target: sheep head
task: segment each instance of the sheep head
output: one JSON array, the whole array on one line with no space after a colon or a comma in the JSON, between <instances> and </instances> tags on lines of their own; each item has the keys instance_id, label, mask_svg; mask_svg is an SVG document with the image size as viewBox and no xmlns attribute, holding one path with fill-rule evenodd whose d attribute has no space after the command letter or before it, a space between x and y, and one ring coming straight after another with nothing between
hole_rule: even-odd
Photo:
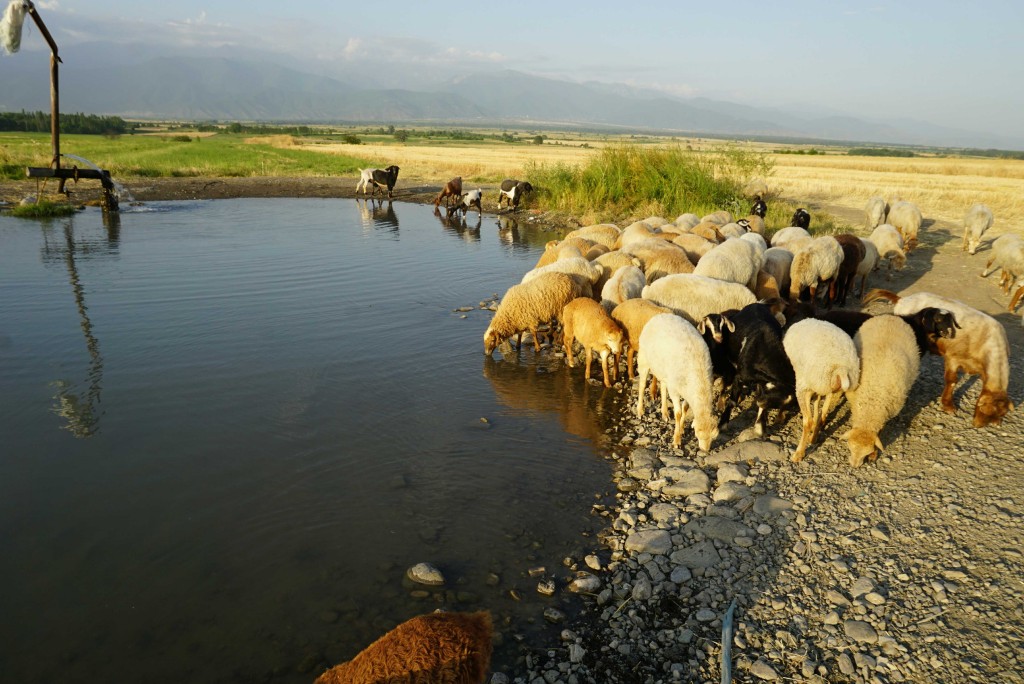
<instances>
[{"instance_id":1,"label":"sheep head","mask_svg":"<svg viewBox=\"0 0 1024 684\"><path fill-rule=\"evenodd\" d=\"M876 447L879 451L883 450L883 446L876 432L860 428L854 428L843 434L841 438L847 441L850 452L850 466L856 468L867 462L874 462L877 457Z\"/></svg>"},{"instance_id":2,"label":"sheep head","mask_svg":"<svg viewBox=\"0 0 1024 684\"><path fill-rule=\"evenodd\" d=\"M1015 408L1005 391L995 391L983 389L977 402L973 420L974 427L978 428L1000 424L1004 415Z\"/></svg>"}]
</instances>

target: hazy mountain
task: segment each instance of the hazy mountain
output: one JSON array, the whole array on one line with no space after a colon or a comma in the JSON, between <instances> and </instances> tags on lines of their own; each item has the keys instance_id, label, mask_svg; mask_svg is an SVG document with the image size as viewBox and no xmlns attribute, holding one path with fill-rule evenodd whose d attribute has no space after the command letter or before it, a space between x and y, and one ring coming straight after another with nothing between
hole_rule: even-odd
<instances>
[{"instance_id":1,"label":"hazy mountain","mask_svg":"<svg viewBox=\"0 0 1024 684\"><path fill-rule=\"evenodd\" d=\"M917 144L1024 149L1024 140L972 131L963 131L912 120L872 121L822 109L758 107L703 98L686 98L623 84L567 82L509 70L455 75L455 65L445 71L434 65L380 65L310 62L254 49L224 48L195 49L185 55L157 45L78 44L61 52L61 110L150 118L331 122L434 123L512 125L572 124L623 130L830 140L887 144ZM46 53L38 50L0 58L0 110L49 110L49 67ZM354 82L337 78L339 74L349 74Z\"/></svg>"}]
</instances>

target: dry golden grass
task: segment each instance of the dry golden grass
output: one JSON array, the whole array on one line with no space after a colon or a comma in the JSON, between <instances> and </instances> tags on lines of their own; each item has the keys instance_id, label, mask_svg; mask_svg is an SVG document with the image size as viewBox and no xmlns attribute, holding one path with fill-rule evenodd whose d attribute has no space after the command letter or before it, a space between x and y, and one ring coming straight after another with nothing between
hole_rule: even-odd
<instances>
[{"instance_id":1,"label":"dry golden grass","mask_svg":"<svg viewBox=\"0 0 1024 684\"><path fill-rule=\"evenodd\" d=\"M862 209L868 198L877 194L890 199L896 196L917 203L926 218L948 221L959 225L968 208L976 202L983 202L991 208L996 218L994 229L1000 232L1024 230L1024 161L962 158L900 158L854 157L842 155L809 156L774 155L775 169L769 185L784 197L798 201L818 202Z\"/></svg>"}]
</instances>

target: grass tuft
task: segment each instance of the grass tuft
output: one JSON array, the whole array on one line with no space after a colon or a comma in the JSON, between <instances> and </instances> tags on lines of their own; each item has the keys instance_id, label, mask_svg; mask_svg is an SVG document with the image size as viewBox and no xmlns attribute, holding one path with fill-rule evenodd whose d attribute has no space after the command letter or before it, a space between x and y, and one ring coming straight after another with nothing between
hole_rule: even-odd
<instances>
[{"instance_id":1,"label":"grass tuft","mask_svg":"<svg viewBox=\"0 0 1024 684\"><path fill-rule=\"evenodd\" d=\"M55 218L68 216L74 214L78 211L76 207L66 203L60 202L52 202L44 200L38 202L18 205L11 210L11 214L16 217L25 218Z\"/></svg>"}]
</instances>

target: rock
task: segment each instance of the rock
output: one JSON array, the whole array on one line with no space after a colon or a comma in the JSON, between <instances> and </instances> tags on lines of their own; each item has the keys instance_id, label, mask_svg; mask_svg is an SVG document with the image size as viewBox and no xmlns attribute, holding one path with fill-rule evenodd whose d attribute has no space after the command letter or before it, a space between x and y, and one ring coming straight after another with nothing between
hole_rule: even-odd
<instances>
[{"instance_id":1,"label":"rock","mask_svg":"<svg viewBox=\"0 0 1024 684\"><path fill-rule=\"evenodd\" d=\"M637 553L649 553L653 555L663 555L672 549L672 543L670 533L666 530L650 529L635 532L629 535L625 542L625 550Z\"/></svg>"},{"instance_id":2,"label":"rock","mask_svg":"<svg viewBox=\"0 0 1024 684\"><path fill-rule=\"evenodd\" d=\"M770 442L758 441L745 441L730 446L706 457L704 462L709 465L731 462L763 461L761 462L788 460L788 454L781 446Z\"/></svg>"},{"instance_id":3,"label":"rock","mask_svg":"<svg viewBox=\"0 0 1024 684\"><path fill-rule=\"evenodd\" d=\"M671 554L670 558L673 563L684 566L690 569L712 567L721 561L721 557L711 540L706 540L679 550Z\"/></svg>"},{"instance_id":4,"label":"rock","mask_svg":"<svg viewBox=\"0 0 1024 684\"><path fill-rule=\"evenodd\" d=\"M543 595L550 596L554 595L556 588L554 580L543 580L537 584L537 592Z\"/></svg>"},{"instance_id":5,"label":"rock","mask_svg":"<svg viewBox=\"0 0 1024 684\"><path fill-rule=\"evenodd\" d=\"M861 577L856 580L851 588L851 595L856 598L875 590L875 583L869 578L865 577Z\"/></svg>"},{"instance_id":6,"label":"rock","mask_svg":"<svg viewBox=\"0 0 1024 684\"><path fill-rule=\"evenodd\" d=\"M415 565L409 568L406 573L407 577L414 582L421 584L432 586L439 586L445 584L445 579L442 573L437 568L430 564L423 562Z\"/></svg>"},{"instance_id":7,"label":"rock","mask_svg":"<svg viewBox=\"0 0 1024 684\"><path fill-rule=\"evenodd\" d=\"M750 490L746 485L735 482L727 482L717 487L712 496L714 502L728 502L737 501L751 494Z\"/></svg>"},{"instance_id":8,"label":"rock","mask_svg":"<svg viewBox=\"0 0 1024 684\"><path fill-rule=\"evenodd\" d=\"M823 619L823 623L827 625L837 625L840 621L840 616L837 611L833 610L828 613Z\"/></svg>"},{"instance_id":9,"label":"rock","mask_svg":"<svg viewBox=\"0 0 1024 684\"><path fill-rule=\"evenodd\" d=\"M586 654L586 650L581 645L573 643L567 647L569 658L569 662L575 664L581 663Z\"/></svg>"},{"instance_id":10,"label":"rock","mask_svg":"<svg viewBox=\"0 0 1024 684\"><path fill-rule=\"evenodd\" d=\"M568 585L568 591L575 593L596 593L601 587L601 580L597 577L585 571L579 571L576 576Z\"/></svg>"},{"instance_id":11,"label":"rock","mask_svg":"<svg viewBox=\"0 0 1024 684\"><path fill-rule=\"evenodd\" d=\"M555 624L563 622L566 618L566 614L558 609L552 607L548 607L543 612L544 619L549 622Z\"/></svg>"},{"instance_id":12,"label":"rock","mask_svg":"<svg viewBox=\"0 0 1024 684\"><path fill-rule=\"evenodd\" d=\"M653 505L648 509L648 513L653 520L659 523L663 523L670 524L674 523L679 519L680 511L678 507L672 504L660 502Z\"/></svg>"},{"instance_id":13,"label":"rock","mask_svg":"<svg viewBox=\"0 0 1024 684\"><path fill-rule=\"evenodd\" d=\"M496 672L492 674L489 684L509 684L510 681L507 675L501 672Z\"/></svg>"},{"instance_id":14,"label":"rock","mask_svg":"<svg viewBox=\"0 0 1024 684\"><path fill-rule=\"evenodd\" d=\"M695 617L698 622L711 622L715 620L719 615L714 611L706 608L700 608L696 613Z\"/></svg>"},{"instance_id":15,"label":"rock","mask_svg":"<svg viewBox=\"0 0 1024 684\"><path fill-rule=\"evenodd\" d=\"M672 497L685 497L694 494L702 494L710 491L710 478L702 470L696 469L685 469L685 472L680 474L679 478L672 478L674 481L662 488L662 492L665 496ZM666 469L661 469L663 474Z\"/></svg>"},{"instance_id":16,"label":"rock","mask_svg":"<svg viewBox=\"0 0 1024 684\"><path fill-rule=\"evenodd\" d=\"M637 490L640 486L637 480L630 477L622 477L616 484L617 488L620 492L629 493Z\"/></svg>"},{"instance_id":17,"label":"rock","mask_svg":"<svg viewBox=\"0 0 1024 684\"><path fill-rule=\"evenodd\" d=\"M653 592L651 583L641 572L641 576L635 583L631 594L633 599L639 601L645 601L651 598Z\"/></svg>"},{"instance_id":18,"label":"rock","mask_svg":"<svg viewBox=\"0 0 1024 684\"><path fill-rule=\"evenodd\" d=\"M759 659L751 665L750 672L752 675L762 680L771 681L778 680L779 676L775 669L766 661L762 659Z\"/></svg>"},{"instance_id":19,"label":"rock","mask_svg":"<svg viewBox=\"0 0 1024 684\"><path fill-rule=\"evenodd\" d=\"M877 592L872 591L864 595L865 600L873 605L877 606L885 604L886 600L884 596L883 596Z\"/></svg>"},{"instance_id":20,"label":"rock","mask_svg":"<svg viewBox=\"0 0 1024 684\"><path fill-rule=\"evenodd\" d=\"M835 605L846 606L850 606L850 601L840 592L833 590L828 590L825 595L826 599L831 603Z\"/></svg>"},{"instance_id":21,"label":"rock","mask_svg":"<svg viewBox=\"0 0 1024 684\"><path fill-rule=\"evenodd\" d=\"M708 538L723 541L732 542L736 537L752 535L752 530L742 523L717 516L696 518L687 523L683 527L684 532L691 534L702 534Z\"/></svg>"},{"instance_id":22,"label":"rock","mask_svg":"<svg viewBox=\"0 0 1024 684\"><path fill-rule=\"evenodd\" d=\"M659 459L656 453L650 449L642 448L635 448L630 455L630 462L632 467L637 468L652 468L659 465Z\"/></svg>"},{"instance_id":23,"label":"rock","mask_svg":"<svg viewBox=\"0 0 1024 684\"><path fill-rule=\"evenodd\" d=\"M877 642L878 638L877 632L868 622L856 620L848 620L844 622L844 632L850 638L856 641L864 643L873 643Z\"/></svg>"},{"instance_id":24,"label":"rock","mask_svg":"<svg viewBox=\"0 0 1024 684\"><path fill-rule=\"evenodd\" d=\"M744 482L748 474L749 470L745 465L732 463L724 463L719 468L717 474L717 480L719 484L731 482Z\"/></svg>"},{"instance_id":25,"label":"rock","mask_svg":"<svg viewBox=\"0 0 1024 684\"><path fill-rule=\"evenodd\" d=\"M602 565L598 556L594 554L588 554L584 559L585 563L590 569L595 570L600 570Z\"/></svg>"},{"instance_id":26,"label":"rock","mask_svg":"<svg viewBox=\"0 0 1024 684\"><path fill-rule=\"evenodd\" d=\"M691 572L686 566L680 566L675 568L671 571L670 580L676 584L681 584L689 581L693 577Z\"/></svg>"},{"instance_id":27,"label":"rock","mask_svg":"<svg viewBox=\"0 0 1024 684\"><path fill-rule=\"evenodd\" d=\"M794 504L787 500L768 494L756 497L754 504L753 510L756 514L763 517L776 516L786 511L792 510Z\"/></svg>"},{"instance_id":28,"label":"rock","mask_svg":"<svg viewBox=\"0 0 1024 684\"><path fill-rule=\"evenodd\" d=\"M856 670L853 662L848 653L842 653L837 660L838 667L842 673L849 676L854 674Z\"/></svg>"}]
</instances>

